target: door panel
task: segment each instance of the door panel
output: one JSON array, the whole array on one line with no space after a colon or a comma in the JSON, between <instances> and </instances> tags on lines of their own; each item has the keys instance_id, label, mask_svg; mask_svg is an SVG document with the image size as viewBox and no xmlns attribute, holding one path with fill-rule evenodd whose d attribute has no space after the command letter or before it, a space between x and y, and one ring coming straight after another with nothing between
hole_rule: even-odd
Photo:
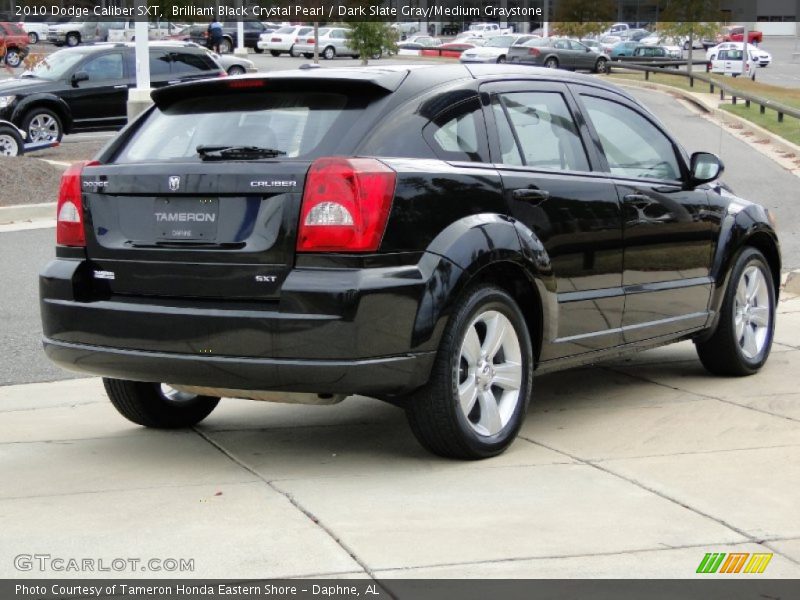
<instances>
[{"instance_id":1,"label":"door panel","mask_svg":"<svg viewBox=\"0 0 800 600\"><path fill-rule=\"evenodd\" d=\"M599 142L622 204L624 249L623 285L626 293L623 327L625 342L631 342L701 326L706 323L710 286L710 271L712 255L713 223L709 216L709 202L705 189L689 189L682 183L687 170L673 141L647 115L619 99L581 93L581 99Z\"/></svg>"},{"instance_id":2,"label":"door panel","mask_svg":"<svg viewBox=\"0 0 800 600\"><path fill-rule=\"evenodd\" d=\"M128 82L125 72L123 57L121 52L113 52L89 58L78 65L72 74L85 73L89 76L88 80L72 84L64 96L71 108L76 127L81 128L102 126L110 124L123 124L126 119L126 109Z\"/></svg>"},{"instance_id":3,"label":"door panel","mask_svg":"<svg viewBox=\"0 0 800 600\"><path fill-rule=\"evenodd\" d=\"M606 174L592 173L592 163L581 138L579 125L574 120L574 104L563 85L531 82L510 82L485 86L493 96L486 120L496 126L490 128L493 160L501 175L510 214L532 231L544 245L551 260L558 299L558 322L556 338L544 341L542 361L606 348L622 342L620 330L623 310L621 209L614 186Z\"/></svg>"}]
</instances>

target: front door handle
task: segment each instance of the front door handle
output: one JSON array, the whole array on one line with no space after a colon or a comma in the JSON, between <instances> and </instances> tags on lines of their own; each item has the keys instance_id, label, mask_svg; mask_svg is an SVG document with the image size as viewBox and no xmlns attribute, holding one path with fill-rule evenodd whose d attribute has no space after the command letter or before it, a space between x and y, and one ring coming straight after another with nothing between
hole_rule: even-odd
<instances>
[{"instance_id":1,"label":"front door handle","mask_svg":"<svg viewBox=\"0 0 800 600\"><path fill-rule=\"evenodd\" d=\"M113 86L115 90L116 89L128 89L128 85L124 84L120 84L122 85L117 85Z\"/></svg>"},{"instance_id":2,"label":"front door handle","mask_svg":"<svg viewBox=\"0 0 800 600\"><path fill-rule=\"evenodd\" d=\"M548 199L551 194L545 190L526 188L512 190L512 198L516 200L530 203L536 205L541 203Z\"/></svg>"},{"instance_id":3,"label":"front door handle","mask_svg":"<svg viewBox=\"0 0 800 600\"><path fill-rule=\"evenodd\" d=\"M634 194L636 193L624 196L624 200L625 202L633 205L634 207L642 209L651 205L656 201L648 196L641 194Z\"/></svg>"}]
</instances>

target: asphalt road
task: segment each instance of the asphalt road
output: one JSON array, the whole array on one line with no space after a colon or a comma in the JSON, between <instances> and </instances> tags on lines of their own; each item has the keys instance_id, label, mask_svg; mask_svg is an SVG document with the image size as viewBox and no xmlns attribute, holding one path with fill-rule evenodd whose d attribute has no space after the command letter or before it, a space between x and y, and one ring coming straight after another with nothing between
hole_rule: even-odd
<instances>
[{"instance_id":1,"label":"asphalt road","mask_svg":"<svg viewBox=\"0 0 800 600\"><path fill-rule=\"evenodd\" d=\"M798 179L769 159L669 96L652 91L632 89L632 93L651 108L689 151L706 150L719 154L727 166L724 179L740 196L763 203L777 213L786 270L800 268L800 241L796 232L800 231L800 202L798 198ZM73 376L48 362L41 349L38 304L37 273L53 255L53 229L0 233L0 255L3 259L0 292L0 321L3 325L0 356L0 385L55 380ZM290 59L268 59L290 62Z\"/></svg>"}]
</instances>

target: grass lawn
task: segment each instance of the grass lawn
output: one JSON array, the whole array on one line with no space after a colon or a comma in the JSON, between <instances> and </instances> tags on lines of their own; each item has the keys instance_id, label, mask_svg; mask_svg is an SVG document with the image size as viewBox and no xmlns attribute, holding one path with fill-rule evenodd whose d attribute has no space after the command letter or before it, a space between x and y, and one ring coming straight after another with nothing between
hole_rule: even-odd
<instances>
[{"instance_id":1,"label":"grass lawn","mask_svg":"<svg viewBox=\"0 0 800 600\"><path fill-rule=\"evenodd\" d=\"M752 103L750 108L746 108L743 100L739 99L740 103L736 105L724 104L720 107L796 144L800 144L800 120L785 115L783 124L777 121L777 112L768 108L765 114L761 114L758 105ZM800 89L789 89L740 78L734 78L716 75L712 78L736 89L800 109ZM689 86L689 80L682 76L651 73L649 81L705 95L710 99L718 100L719 96L717 90L714 95L709 93L709 85L705 82L696 80L693 88ZM644 73L611 73L611 79L644 81ZM726 99L731 96L726 92Z\"/></svg>"}]
</instances>

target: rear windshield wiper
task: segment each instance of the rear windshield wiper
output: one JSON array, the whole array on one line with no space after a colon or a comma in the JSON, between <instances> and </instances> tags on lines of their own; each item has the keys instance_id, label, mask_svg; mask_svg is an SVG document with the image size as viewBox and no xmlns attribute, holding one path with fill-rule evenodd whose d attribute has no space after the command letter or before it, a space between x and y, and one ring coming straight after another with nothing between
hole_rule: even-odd
<instances>
[{"instance_id":1,"label":"rear windshield wiper","mask_svg":"<svg viewBox=\"0 0 800 600\"><path fill-rule=\"evenodd\" d=\"M287 153L281 150L254 146L232 146L210 145L198 145L196 148L197 153L203 160L224 159L244 159L271 158L284 155Z\"/></svg>"}]
</instances>

